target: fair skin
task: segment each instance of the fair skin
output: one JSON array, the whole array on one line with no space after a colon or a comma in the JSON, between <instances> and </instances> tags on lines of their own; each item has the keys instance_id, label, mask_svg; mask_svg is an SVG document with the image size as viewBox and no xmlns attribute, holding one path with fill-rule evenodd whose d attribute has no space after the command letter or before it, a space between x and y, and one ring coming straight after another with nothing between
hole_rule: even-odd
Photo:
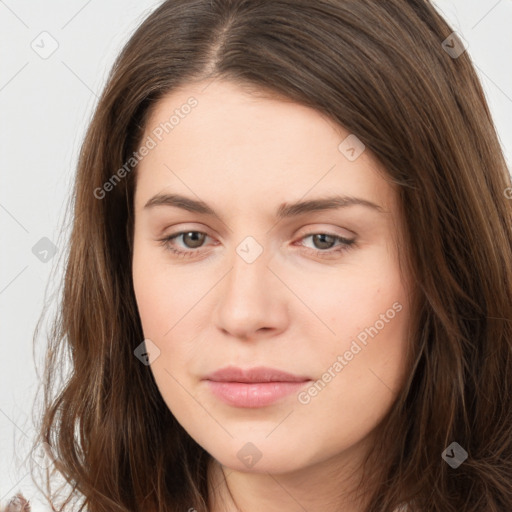
<instances>
[{"instance_id":1,"label":"fair skin","mask_svg":"<svg viewBox=\"0 0 512 512\"><path fill-rule=\"evenodd\" d=\"M368 149L352 162L337 147L350 133L311 108L280 99L255 97L229 81L190 84L161 98L147 124L144 139L193 95L199 103L141 160L137 172L133 266L134 289L144 333L161 351L150 367L164 401L185 430L214 458L209 471L213 512L360 511L364 502L349 496L360 474L360 465L378 426L392 405L404 381L410 292L400 273L396 243L398 220L396 193ZM202 377L227 365L242 367L267 366L311 378L300 394L296 391L267 406L250 408L228 405L214 395ZM310 211L278 219L275 212L284 204L334 196L352 196L376 203L380 210L359 204L332 209ZM207 203L216 215L188 211L175 205L144 206L154 195L177 194ZM378 332L354 355L346 354L359 334L374 325ZM253 253L259 245L263 250L250 264L236 249L249 236L256 240L241 246ZM168 245L189 254L180 258L158 240L183 231ZM261 457L251 467L238 455L242 448ZM335 251L344 246L335 236L356 241L344 251ZM320 391L311 390L311 384L322 378L325 385ZM343 361L342 371L332 367L340 355Z\"/></svg>"}]
</instances>

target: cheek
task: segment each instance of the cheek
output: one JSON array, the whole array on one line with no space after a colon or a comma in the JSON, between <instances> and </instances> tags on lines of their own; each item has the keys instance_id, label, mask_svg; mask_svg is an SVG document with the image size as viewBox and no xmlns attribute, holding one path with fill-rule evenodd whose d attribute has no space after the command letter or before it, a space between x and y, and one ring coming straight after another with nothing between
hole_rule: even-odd
<instances>
[{"instance_id":1,"label":"cheek","mask_svg":"<svg viewBox=\"0 0 512 512\"><path fill-rule=\"evenodd\" d=\"M404 374L405 362L408 345L407 329L409 324L409 309L406 292L399 278L387 275L387 279L382 279L376 286L360 287L353 295L354 301L347 303L345 308L341 308L335 329L339 333L338 342L331 345L330 360L334 361L340 354L343 358L343 366L337 384L353 390L355 403L361 400L369 404L374 404L379 410L379 401L390 399L399 391Z\"/></svg>"},{"instance_id":2,"label":"cheek","mask_svg":"<svg viewBox=\"0 0 512 512\"><path fill-rule=\"evenodd\" d=\"M148 250L143 243L136 240L134 250L132 265L133 288L145 338L159 341L172 325L169 325L172 320L168 313L175 306L172 302L175 298L173 291L162 274L163 270L160 263L155 258L155 251Z\"/></svg>"},{"instance_id":3,"label":"cheek","mask_svg":"<svg viewBox=\"0 0 512 512\"><path fill-rule=\"evenodd\" d=\"M407 293L398 268L390 254L384 248L380 250L370 251L360 259L355 258L346 264L332 269L328 272L306 273L294 278L296 285L294 289L318 318L315 322L328 335L325 340L343 339L354 337L366 328L378 323L376 329L389 331L388 327L394 320L404 316L397 311L406 305ZM384 325L380 320L383 314ZM319 320L323 320L323 328Z\"/></svg>"},{"instance_id":4,"label":"cheek","mask_svg":"<svg viewBox=\"0 0 512 512\"><path fill-rule=\"evenodd\" d=\"M317 371L315 376L317 380L298 397L296 423L310 423L322 442L325 449L340 448L355 442L368 434L382 419L391 406L403 384L408 343L407 332L409 313L406 292L397 276L390 274L386 276L372 274L365 285L359 280L337 293L338 304L333 308L330 301L325 301L326 308L332 308L331 327L337 335L323 339L323 350L315 350Z\"/></svg>"},{"instance_id":5,"label":"cheek","mask_svg":"<svg viewBox=\"0 0 512 512\"><path fill-rule=\"evenodd\" d=\"M169 302L172 297L172 293L166 293L161 280L155 279L155 275L144 271L139 273L134 273L134 290L138 309L145 337L152 338L160 338L172 326L168 325L171 319L165 312L174 306Z\"/></svg>"},{"instance_id":6,"label":"cheek","mask_svg":"<svg viewBox=\"0 0 512 512\"><path fill-rule=\"evenodd\" d=\"M163 399L171 411L186 411L190 406L190 399L178 383L182 380L180 371L187 366L186 346L172 342L182 326L178 322L190 308L188 304L193 298L187 299L190 293L185 280L175 272L170 276L170 266L162 264L162 258L155 258L155 254L140 249L134 251L133 266L133 285L138 310L145 339L150 339L159 349L158 357L153 360L150 366L150 370L153 374L157 386Z\"/></svg>"},{"instance_id":7,"label":"cheek","mask_svg":"<svg viewBox=\"0 0 512 512\"><path fill-rule=\"evenodd\" d=\"M402 376L406 352L408 346L407 331L409 316L408 293L392 254L384 249L372 253L372 258L358 264L344 267L334 276L327 276L314 280L309 278L301 293L308 298L308 304L324 324L313 318L309 323L309 338L316 339L315 353L319 364L317 368L321 374L329 369L338 360L338 356L344 357L347 365L335 375L350 374L350 380L364 382L365 388L372 382L378 385L379 376L395 391ZM337 377L336 382L341 385L345 378ZM371 389L366 390L371 395Z\"/></svg>"},{"instance_id":8,"label":"cheek","mask_svg":"<svg viewBox=\"0 0 512 512\"><path fill-rule=\"evenodd\" d=\"M133 286L138 309L144 333L147 338L163 339L166 334L173 326L191 307L187 305L192 302L195 296L193 287L194 283L192 277L182 272L177 272L166 260L163 248L151 249L141 243L135 243L132 267Z\"/></svg>"}]
</instances>

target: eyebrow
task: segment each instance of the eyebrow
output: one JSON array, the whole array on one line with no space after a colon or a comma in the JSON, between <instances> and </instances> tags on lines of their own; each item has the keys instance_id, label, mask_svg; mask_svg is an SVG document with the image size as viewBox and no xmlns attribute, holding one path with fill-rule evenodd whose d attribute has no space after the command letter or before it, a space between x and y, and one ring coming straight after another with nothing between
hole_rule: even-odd
<instances>
[{"instance_id":1,"label":"eyebrow","mask_svg":"<svg viewBox=\"0 0 512 512\"><path fill-rule=\"evenodd\" d=\"M338 209L356 205L360 205L381 213L385 213L382 207L372 202L365 199L351 196L340 195L336 195L325 198L320 198L304 201L299 201L291 203L282 203L278 208L275 215L277 219L281 220L287 218L298 216L306 213ZM202 201L190 198L177 194L157 194L147 201L143 209L149 209L158 206L168 206L180 208L188 211L200 214L214 216L219 216L209 205Z\"/></svg>"}]
</instances>

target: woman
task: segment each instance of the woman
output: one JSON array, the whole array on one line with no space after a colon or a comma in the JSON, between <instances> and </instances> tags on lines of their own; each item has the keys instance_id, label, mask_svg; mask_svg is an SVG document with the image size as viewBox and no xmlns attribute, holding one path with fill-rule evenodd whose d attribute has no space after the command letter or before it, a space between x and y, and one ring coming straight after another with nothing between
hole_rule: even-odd
<instances>
[{"instance_id":1,"label":"woman","mask_svg":"<svg viewBox=\"0 0 512 512\"><path fill-rule=\"evenodd\" d=\"M206 511L341 510L348 512L512 511L512 223L511 181L482 89L463 44L430 3L423 0L293 0L182 0L164 2L138 29L117 58L82 147L74 191L73 224L60 313L54 324L45 371L45 399L37 448L44 442L53 471L71 483L89 510ZM62 388L55 388L65 348L70 350L72 368ZM56 500L48 475L47 499Z\"/></svg>"}]
</instances>

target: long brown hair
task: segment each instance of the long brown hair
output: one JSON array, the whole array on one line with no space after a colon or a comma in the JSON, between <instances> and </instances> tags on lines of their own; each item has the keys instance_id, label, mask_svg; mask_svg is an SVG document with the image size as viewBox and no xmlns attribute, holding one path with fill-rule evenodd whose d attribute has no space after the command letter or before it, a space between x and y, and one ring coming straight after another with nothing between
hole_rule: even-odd
<instances>
[{"instance_id":1,"label":"long brown hair","mask_svg":"<svg viewBox=\"0 0 512 512\"><path fill-rule=\"evenodd\" d=\"M427 0L170 0L163 3L141 24L116 60L94 114L81 149L73 194L72 224L61 297L48 342L43 378L44 402L34 451L46 442L54 459L45 476L47 499L56 502L51 483L58 474L73 488L59 510L68 510L75 492L88 511L208 511L207 466L210 456L177 422L159 394L150 369L133 355L143 336L132 285L133 202L136 172L135 151L139 148L149 112L163 95L196 80L225 79L314 108L357 136L385 167L389 180L397 185L404 238L401 260L409 267L416 292L408 374L398 398L379 427L378 440L366 461L364 482L372 482L366 512L390 512L401 503L409 502L411 512L501 512L512 510L512 204L509 198L512 184L484 94L467 51L456 55L448 48L459 47L450 27ZM442 454L455 442L467 452L467 458L455 469ZM64 361L71 365L63 378Z\"/></svg>"}]
</instances>

